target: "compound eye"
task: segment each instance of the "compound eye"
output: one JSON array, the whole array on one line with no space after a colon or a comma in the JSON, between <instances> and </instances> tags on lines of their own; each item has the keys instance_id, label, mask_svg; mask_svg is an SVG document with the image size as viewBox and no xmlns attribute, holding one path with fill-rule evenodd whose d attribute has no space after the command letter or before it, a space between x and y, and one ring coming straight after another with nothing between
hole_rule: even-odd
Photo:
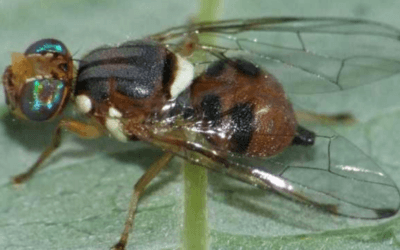
<instances>
[{"instance_id":1,"label":"compound eye","mask_svg":"<svg viewBox=\"0 0 400 250\"><path fill-rule=\"evenodd\" d=\"M21 100L21 110L29 120L38 121L43 121L48 120L57 114L57 111L60 110L60 106L63 105L64 96L66 87L64 81L55 79L36 79L26 83L22 91Z\"/></svg>"},{"instance_id":2,"label":"compound eye","mask_svg":"<svg viewBox=\"0 0 400 250\"><path fill-rule=\"evenodd\" d=\"M63 55L67 55L69 53L66 47L61 41L54 39L43 39L36 42L29 46L25 52L25 55L34 54L43 54L48 52L53 53L58 53Z\"/></svg>"}]
</instances>

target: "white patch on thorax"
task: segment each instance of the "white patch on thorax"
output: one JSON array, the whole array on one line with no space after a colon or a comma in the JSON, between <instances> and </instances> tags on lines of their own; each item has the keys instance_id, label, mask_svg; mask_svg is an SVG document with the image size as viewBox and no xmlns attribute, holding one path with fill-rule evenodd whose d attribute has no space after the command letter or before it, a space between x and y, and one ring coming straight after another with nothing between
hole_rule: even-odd
<instances>
[{"instance_id":1,"label":"white patch on thorax","mask_svg":"<svg viewBox=\"0 0 400 250\"><path fill-rule=\"evenodd\" d=\"M91 111L92 107L92 103L90 99L90 98L85 95L78 95L75 100L77 107L79 111L86 114L87 113Z\"/></svg>"},{"instance_id":2,"label":"white patch on thorax","mask_svg":"<svg viewBox=\"0 0 400 250\"><path fill-rule=\"evenodd\" d=\"M171 99L175 98L191 84L194 76L194 68L192 64L188 61L180 56L176 54L177 60L177 67L176 76L173 83L172 84L170 89Z\"/></svg>"},{"instance_id":3,"label":"white patch on thorax","mask_svg":"<svg viewBox=\"0 0 400 250\"><path fill-rule=\"evenodd\" d=\"M122 116L122 115L116 108L112 107L110 108L109 109L109 116L115 118L121 118Z\"/></svg>"},{"instance_id":4,"label":"white patch on thorax","mask_svg":"<svg viewBox=\"0 0 400 250\"><path fill-rule=\"evenodd\" d=\"M126 142L129 140L124 132L123 125L120 120L121 119L115 118L107 118L105 124L106 127L112 136L118 140L122 142Z\"/></svg>"}]
</instances>

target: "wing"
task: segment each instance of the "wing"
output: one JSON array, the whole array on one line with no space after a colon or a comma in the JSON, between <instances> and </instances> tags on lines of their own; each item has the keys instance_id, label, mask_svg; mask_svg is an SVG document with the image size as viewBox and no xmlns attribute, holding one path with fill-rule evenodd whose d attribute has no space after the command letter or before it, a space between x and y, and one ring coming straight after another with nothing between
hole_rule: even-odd
<instances>
[{"instance_id":1,"label":"wing","mask_svg":"<svg viewBox=\"0 0 400 250\"><path fill-rule=\"evenodd\" d=\"M318 134L315 145L310 147L298 146L292 146L279 155L268 159L244 157L225 152L208 144L200 134L210 133L210 131L204 131L194 130L192 125L185 124L171 129L154 129L151 138L143 139L174 153L183 158L203 167L219 172L261 188L271 189L283 195L305 203L314 205L335 214L356 218L371 219L378 219L392 216L398 212L400 204L400 191L391 179L375 162L349 141L330 130L322 128L312 128ZM176 136L181 129L185 130L186 138Z\"/></svg>"},{"instance_id":2,"label":"wing","mask_svg":"<svg viewBox=\"0 0 400 250\"><path fill-rule=\"evenodd\" d=\"M178 50L189 38L195 42L194 55L202 54L202 56L192 56L196 65L206 65L213 61L228 57L239 57L253 61L277 77L289 93L316 93L337 91L351 88L390 77L400 72L400 30L385 24L366 20L333 18L311 18L272 17L255 19L206 22L173 28L147 38L167 44L173 50Z\"/></svg>"}]
</instances>

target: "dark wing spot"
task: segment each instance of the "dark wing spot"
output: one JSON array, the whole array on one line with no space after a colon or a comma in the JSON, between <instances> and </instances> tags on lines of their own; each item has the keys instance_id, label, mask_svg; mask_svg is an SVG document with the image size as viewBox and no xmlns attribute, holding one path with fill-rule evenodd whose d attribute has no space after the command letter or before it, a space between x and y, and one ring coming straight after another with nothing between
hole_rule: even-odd
<instances>
[{"instance_id":1,"label":"dark wing spot","mask_svg":"<svg viewBox=\"0 0 400 250\"><path fill-rule=\"evenodd\" d=\"M398 210L390 209L376 209L374 210L378 216L378 218L386 218L390 217L394 215L398 212Z\"/></svg>"}]
</instances>

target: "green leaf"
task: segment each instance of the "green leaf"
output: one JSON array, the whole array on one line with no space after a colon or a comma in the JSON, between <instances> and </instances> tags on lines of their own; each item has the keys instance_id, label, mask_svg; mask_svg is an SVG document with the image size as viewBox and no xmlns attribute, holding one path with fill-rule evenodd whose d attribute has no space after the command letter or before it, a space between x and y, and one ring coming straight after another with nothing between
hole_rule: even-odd
<instances>
[{"instance_id":1,"label":"green leaf","mask_svg":"<svg viewBox=\"0 0 400 250\"><path fill-rule=\"evenodd\" d=\"M26 184L16 189L9 184L10 177L27 169L49 143L54 124L33 124L19 121L6 114L6 105L1 105L0 110L1 115L0 132L0 249L14 250L37 249L108 249L116 242L123 228L132 186L150 164L162 152L139 143L123 144L108 138L92 141L84 141L67 135L60 148L46 163L47 167ZM354 220L325 214L313 208L292 202L274 194L213 173L209 177L208 201L210 241L210 249L399 249L400 223L398 218L379 221ZM4 69L10 62L10 52L23 52L28 45L38 39L46 37L54 37L64 41L76 58L97 46L136 38L187 22L196 12L196 1L39 1L15 0L11 1L0 1L0 68ZM400 158L398 152L400 145L400 103L398 98L400 91L399 76L384 81L350 90L343 93L307 96L291 96L293 102L312 111L333 113L351 111L361 122L351 127L338 126L334 128L373 158L393 179L396 183L400 183ZM179 165L175 161L170 168L161 173L149 187L139 205L134 229L130 236L128 249L178 249L182 246L183 202L183 186ZM225 18L245 18L280 15L361 17L385 22L400 27L397 10L400 4L396 1L377 2L377 5L342 0L326 2L308 0L297 3L288 1L233 1L225 1Z\"/></svg>"}]
</instances>

